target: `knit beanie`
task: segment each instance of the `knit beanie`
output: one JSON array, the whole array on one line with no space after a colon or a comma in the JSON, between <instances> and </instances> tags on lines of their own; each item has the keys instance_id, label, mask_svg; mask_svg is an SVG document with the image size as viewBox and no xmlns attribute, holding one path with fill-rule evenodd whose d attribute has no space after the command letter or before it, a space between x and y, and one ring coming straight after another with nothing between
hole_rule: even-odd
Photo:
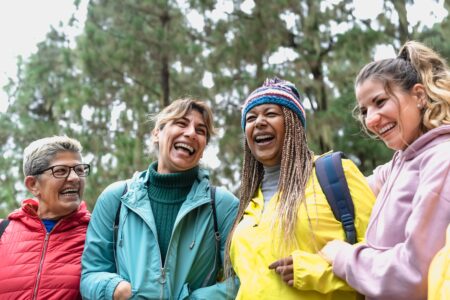
<instances>
[{"instance_id":1,"label":"knit beanie","mask_svg":"<svg viewBox=\"0 0 450 300\"><path fill-rule=\"evenodd\" d=\"M275 77L273 78L267 78L261 87L258 88L249 95L245 101L242 110L242 116L241 121L242 129L245 130L246 120L246 115L253 107L263 104L275 104L286 107L293 111L299 118L304 128L306 128L306 117L304 108L301 102L301 96L293 83Z\"/></svg>"}]
</instances>

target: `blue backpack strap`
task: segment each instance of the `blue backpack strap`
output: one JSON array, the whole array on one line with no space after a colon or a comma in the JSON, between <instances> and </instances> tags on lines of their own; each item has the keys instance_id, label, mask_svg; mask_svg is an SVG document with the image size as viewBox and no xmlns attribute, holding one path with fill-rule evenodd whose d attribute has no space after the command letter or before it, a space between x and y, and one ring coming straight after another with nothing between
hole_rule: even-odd
<instances>
[{"instance_id":1,"label":"blue backpack strap","mask_svg":"<svg viewBox=\"0 0 450 300\"><path fill-rule=\"evenodd\" d=\"M9 219L3 219L0 223L0 239L2 235L8 225L10 221Z\"/></svg>"},{"instance_id":2,"label":"blue backpack strap","mask_svg":"<svg viewBox=\"0 0 450 300\"><path fill-rule=\"evenodd\" d=\"M332 152L334 153L327 154L317 159L315 163L316 172L318 180L323 191L336 219L341 222L345 233L347 242L352 244L356 243L356 230L354 222L355 216L353 203L349 189L342 166L342 158L346 156L341 152Z\"/></svg>"}]
</instances>

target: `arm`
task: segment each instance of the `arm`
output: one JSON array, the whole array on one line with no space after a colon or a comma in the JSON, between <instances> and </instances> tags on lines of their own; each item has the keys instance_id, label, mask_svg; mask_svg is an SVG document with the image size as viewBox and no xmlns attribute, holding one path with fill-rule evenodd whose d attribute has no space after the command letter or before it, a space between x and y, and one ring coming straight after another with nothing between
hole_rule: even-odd
<instances>
[{"instance_id":1,"label":"arm","mask_svg":"<svg viewBox=\"0 0 450 300\"><path fill-rule=\"evenodd\" d=\"M115 263L113 249L113 227L115 215L119 204L124 184L116 183L107 188L99 197L96 203L89 226L87 231L85 247L82 258L82 270L80 290L84 299L113 299L113 294L118 284L125 280L117 274ZM118 288L117 293L123 291Z\"/></svg>"},{"instance_id":2,"label":"arm","mask_svg":"<svg viewBox=\"0 0 450 300\"><path fill-rule=\"evenodd\" d=\"M224 255L226 247L226 240L236 217L239 203L237 198L229 192L223 189L217 188L216 193L216 204L218 223L221 236L221 247L220 251L222 266L224 259ZM223 282L217 282L213 285L195 290L190 294L188 299L213 299L217 300L224 299L234 299L236 295L239 284L237 280L231 281L234 279L230 278Z\"/></svg>"},{"instance_id":3,"label":"arm","mask_svg":"<svg viewBox=\"0 0 450 300\"><path fill-rule=\"evenodd\" d=\"M443 233L450 219L450 158L445 148L434 155L429 155L422 159L420 169L418 184L413 184L418 187L412 199L412 210L408 217L404 231L404 240L390 247L376 247L369 245L361 245L354 247L347 245L341 245L337 251L333 264L334 272L340 277L345 279L349 284L362 293L369 297L390 298L400 295L406 299L426 298L426 284L428 267L433 256L444 244Z\"/></svg>"},{"instance_id":4,"label":"arm","mask_svg":"<svg viewBox=\"0 0 450 300\"><path fill-rule=\"evenodd\" d=\"M322 293L329 293L335 290L348 291L353 290L346 282L334 275L331 265L323 258L321 254L308 252L309 251L296 250L291 254L292 258L288 265L282 266L286 263L286 259L279 260L271 265L286 283L300 290L313 290ZM363 241L372 208L375 198L364 176L352 161L345 159L342 162L343 168L353 202L355 211L355 226L357 233L357 239L359 242ZM337 238L341 235L344 237L342 230L338 231L326 227L326 221L323 216L319 229L315 234L319 236L324 235L322 238ZM336 222L330 208L328 215ZM318 244L319 249L324 244Z\"/></svg>"}]
</instances>

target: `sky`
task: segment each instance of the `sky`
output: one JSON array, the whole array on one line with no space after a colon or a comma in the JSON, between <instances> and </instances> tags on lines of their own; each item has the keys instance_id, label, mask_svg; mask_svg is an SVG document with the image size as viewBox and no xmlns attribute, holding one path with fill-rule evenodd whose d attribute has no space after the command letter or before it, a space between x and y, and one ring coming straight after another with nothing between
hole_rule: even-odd
<instances>
[{"instance_id":1,"label":"sky","mask_svg":"<svg viewBox=\"0 0 450 300\"><path fill-rule=\"evenodd\" d=\"M8 99L2 88L8 81L8 77L15 77L16 71L16 64L18 56L26 58L31 54L37 51L37 44L45 39L46 34L50 31L50 26L59 27L60 21L67 22L73 13L77 12L72 0L0 0L0 107L0 112L6 111ZM81 3L81 8L75 15L84 21L86 13L86 7L87 1L83 0ZM71 32L74 36L83 30L81 27L76 30Z\"/></svg>"},{"instance_id":2,"label":"sky","mask_svg":"<svg viewBox=\"0 0 450 300\"><path fill-rule=\"evenodd\" d=\"M69 35L75 36L82 31L82 27L86 14L87 0L82 0L78 12L73 4L73 0L0 0L0 113L6 111L8 104L8 99L2 88L8 82L8 78L14 78L16 73L16 63L19 55L26 59L37 50L37 44L45 39L45 34L50 31L50 26L59 27L60 22L67 22L71 15L75 14L81 25L77 28L70 30ZM442 8L444 0L438 0L439 4L432 0L416 0L415 5L408 10L408 19L413 25L420 20L427 26L440 21L445 17L445 12ZM381 1L373 1L355 0L356 13L363 18L372 18L382 11ZM295 54L289 49L281 48L268 59L270 63L279 63L295 59ZM217 19L233 8L229 0L218 1L219 5L212 13ZM375 59L389 57L395 54L389 45L382 45L376 49ZM194 28L201 30L203 26L202 16L197 13L187 14ZM254 0L244 0L239 8L243 11L249 13L254 7ZM341 0L324 0L321 5L327 5ZM336 31L345 30L336 25ZM212 85L206 80L205 85ZM64 27L67 33L69 27ZM186 1L177 0L181 3Z\"/></svg>"}]
</instances>

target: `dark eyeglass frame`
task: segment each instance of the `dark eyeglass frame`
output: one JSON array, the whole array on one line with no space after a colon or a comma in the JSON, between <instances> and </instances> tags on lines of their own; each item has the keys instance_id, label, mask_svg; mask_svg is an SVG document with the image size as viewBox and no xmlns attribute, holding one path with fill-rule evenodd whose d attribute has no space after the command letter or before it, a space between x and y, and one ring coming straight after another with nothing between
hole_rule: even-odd
<instances>
[{"instance_id":1,"label":"dark eyeglass frame","mask_svg":"<svg viewBox=\"0 0 450 300\"><path fill-rule=\"evenodd\" d=\"M86 164L82 163L84 164L78 164L73 166L61 165L56 165L49 167L34 174L33 175L33 176L42 174L50 169L54 178L62 178L67 179L70 175L72 171L73 170L77 176L82 177L87 177L90 173L90 164ZM67 175L63 176L57 175L55 175L54 168L56 168L57 167L62 167L66 168L66 171L68 169ZM82 173L78 173L75 168L80 167L78 166L83 166L84 172Z\"/></svg>"}]
</instances>

